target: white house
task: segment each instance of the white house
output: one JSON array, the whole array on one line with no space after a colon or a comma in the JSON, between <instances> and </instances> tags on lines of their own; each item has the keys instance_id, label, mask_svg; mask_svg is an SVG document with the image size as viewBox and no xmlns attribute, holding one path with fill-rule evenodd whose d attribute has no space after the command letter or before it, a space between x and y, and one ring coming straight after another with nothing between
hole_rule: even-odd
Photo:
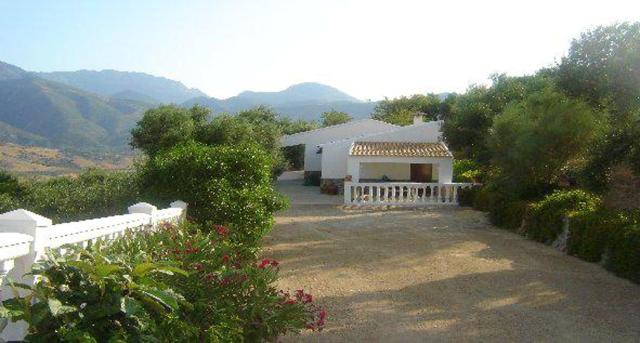
<instances>
[{"instance_id":1,"label":"white house","mask_svg":"<svg viewBox=\"0 0 640 343\"><path fill-rule=\"evenodd\" d=\"M415 117L413 125L401 127L372 120L356 121L299 134L287 136L283 139L283 145L305 144L305 176L319 173L321 189L344 190L345 203L394 203L398 202L423 203L457 203L457 189L470 185L452 183L453 175L453 156L442 139L441 131L442 121L423 122L422 117ZM366 127L357 129L362 122Z\"/></svg>"},{"instance_id":2,"label":"white house","mask_svg":"<svg viewBox=\"0 0 640 343\"><path fill-rule=\"evenodd\" d=\"M281 141L282 146L291 146L303 144L305 146L304 159L304 168L305 180L309 180L315 178L319 179L321 176L321 159L322 155L319 152L319 145L356 137L392 131L398 129L398 126L372 119L363 119L332 126L317 129L284 136Z\"/></svg>"}]
</instances>

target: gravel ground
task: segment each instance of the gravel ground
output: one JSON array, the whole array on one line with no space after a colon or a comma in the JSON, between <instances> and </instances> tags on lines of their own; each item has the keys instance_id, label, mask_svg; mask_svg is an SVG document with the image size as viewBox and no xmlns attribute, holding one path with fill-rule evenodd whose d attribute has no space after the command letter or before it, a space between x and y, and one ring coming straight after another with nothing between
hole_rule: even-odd
<instances>
[{"instance_id":1,"label":"gravel ground","mask_svg":"<svg viewBox=\"0 0 640 343\"><path fill-rule=\"evenodd\" d=\"M280 190L291 197L291 208L277 215L275 228L265 240L265 255L281 261L281 278L279 286L285 289L303 288L310 291L329 312L327 327L322 333L306 333L284 337L283 342L413 342L436 341L566 341L575 342L598 341L640 341L640 286L610 274L599 266L563 254L553 249L491 226L482 213L464 208L431 208L416 210L355 211L341 209L339 197L320 196L316 187L303 187L296 179L279 182Z\"/></svg>"}]
</instances>

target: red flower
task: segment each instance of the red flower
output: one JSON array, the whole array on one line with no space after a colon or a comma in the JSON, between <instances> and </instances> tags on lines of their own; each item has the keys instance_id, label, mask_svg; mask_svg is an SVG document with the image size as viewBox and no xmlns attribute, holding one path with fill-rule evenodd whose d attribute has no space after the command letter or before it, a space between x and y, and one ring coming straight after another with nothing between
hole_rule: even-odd
<instances>
[{"instance_id":1,"label":"red flower","mask_svg":"<svg viewBox=\"0 0 640 343\"><path fill-rule=\"evenodd\" d=\"M229 259L229 256L225 254L225 255L222 256L222 261L224 264L228 263Z\"/></svg>"},{"instance_id":2,"label":"red flower","mask_svg":"<svg viewBox=\"0 0 640 343\"><path fill-rule=\"evenodd\" d=\"M268 259L263 259L261 263L260 263L258 267L259 269L263 269L268 265L270 264L270 260Z\"/></svg>"},{"instance_id":3,"label":"red flower","mask_svg":"<svg viewBox=\"0 0 640 343\"><path fill-rule=\"evenodd\" d=\"M229 234L229 229L221 225L215 225L214 227L219 236L225 236Z\"/></svg>"},{"instance_id":4,"label":"red flower","mask_svg":"<svg viewBox=\"0 0 640 343\"><path fill-rule=\"evenodd\" d=\"M311 294L304 294L302 297L302 302L305 304L311 303L313 300L313 298Z\"/></svg>"},{"instance_id":5,"label":"red flower","mask_svg":"<svg viewBox=\"0 0 640 343\"><path fill-rule=\"evenodd\" d=\"M297 301L294 299L290 298L290 299L285 300L285 304L290 305L296 304Z\"/></svg>"},{"instance_id":6,"label":"red flower","mask_svg":"<svg viewBox=\"0 0 640 343\"><path fill-rule=\"evenodd\" d=\"M279 262L275 260L272 260L270 264L272 265L270 266L277 267L279 264Z\"/></svg>"},{"instance_id":7,"label":"red flower","mask_svg":"<svg viewBox=\"0 0 640 343\"><path fill-rule=\"evenodd\" d=\"M200 263L197 263L193 264L194 269L200 272L200 271L204 270L204 266Z\"/></svg>"}]
</instances>

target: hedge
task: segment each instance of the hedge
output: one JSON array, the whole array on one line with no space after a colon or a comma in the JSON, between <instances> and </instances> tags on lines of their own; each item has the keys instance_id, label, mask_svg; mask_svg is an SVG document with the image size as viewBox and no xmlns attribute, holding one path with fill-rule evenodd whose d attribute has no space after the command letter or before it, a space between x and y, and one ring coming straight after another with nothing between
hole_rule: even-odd
<instances>
[{"instance_id":1,"label":"hedge","mask_svg":"<svg viewBox=\"0 0 640 343\"><path fill-rule=\"evenodd\" d=\"M550 244L557 239L563 229L563 218L574 215L580 212L588 212L595 211L600 204L600 199L594 195L581 190L571 190L567 191L557 191L547 196L542 200L531 205L525 224L523 228L526 236L532 239L543 243Z\"/></svg>"}]
</instances>

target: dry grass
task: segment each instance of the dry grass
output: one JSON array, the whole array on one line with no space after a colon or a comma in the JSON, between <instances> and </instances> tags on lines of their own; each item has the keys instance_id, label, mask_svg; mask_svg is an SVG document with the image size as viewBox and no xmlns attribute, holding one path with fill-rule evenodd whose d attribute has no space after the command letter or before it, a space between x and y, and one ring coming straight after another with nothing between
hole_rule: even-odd
<instances>
[{"instance_id":1,"label":"dry grass","mask_svg":"<svg viewBox=\"0 0 640 343\"><path fill-rule=\"evenodd\" d=\"M75 174L86 168L99 168L113 170L125 169L132 165L133 156L127 155L106 155L102 154L93 156L82 156L55 149L40 147L30 147L11 144L0 144L0 168L19 174L26 175L50 175L48 176Z\"/></svg>"}]
</instances>

